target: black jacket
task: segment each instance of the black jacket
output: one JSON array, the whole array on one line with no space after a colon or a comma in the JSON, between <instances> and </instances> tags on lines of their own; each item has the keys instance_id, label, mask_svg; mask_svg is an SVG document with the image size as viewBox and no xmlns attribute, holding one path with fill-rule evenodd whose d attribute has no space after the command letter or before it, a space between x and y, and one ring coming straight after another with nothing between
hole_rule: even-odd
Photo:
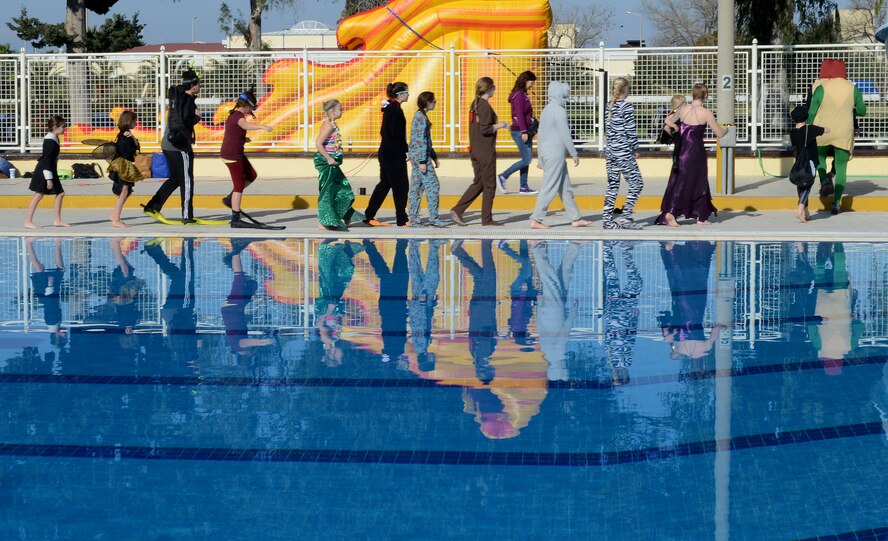
<instances>
[{"instance_id":1,"label":"black jacket","mask_svg":"<svg viewBox=\"0 0 888 541\"><path fill-rule=\"evenodd\" d=\"M382 109L383 115L380 132L381 138L381 143L379 149L379 153L380 157L392 157L404 159L408 151L408 145L406 137L406 119L400 103L396 100L392 100Z\"/></svg>"}]
</instances>

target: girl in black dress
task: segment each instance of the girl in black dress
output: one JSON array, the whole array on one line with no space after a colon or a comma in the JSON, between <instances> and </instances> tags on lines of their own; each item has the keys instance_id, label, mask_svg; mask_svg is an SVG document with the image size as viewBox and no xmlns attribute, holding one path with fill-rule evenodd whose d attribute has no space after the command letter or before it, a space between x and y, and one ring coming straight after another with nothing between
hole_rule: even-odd
<instances>
[{"instance_id":1,"label":"girl in black dress","mask_svg":"<svg viewBox=\"0 0 888 541\"><path fill-rule=\"evenodd\" d=\"M59 136L65 132L66 122L62 116L54 115L47 121L47 133L43 141L42 154L38 161L29 186L30 190L36 192L28 208L27 215L24 227L30 229L37 229L41 227L33 223L33 217L36 209L45 194L55 194L54 206L55 216L53 225L57 227L71 227L61 219L61 211L64 194L64 190L58 177L57 164L60 151Z\"/></svg>"},{"instance_id":2,"label":"girl in black dress","mask_svg":"<svg viewBox=\"0 0 888 541\"><path fill-rule=\"evenodd\" d=\"M122 158L130 162L135 162L135 158L140 149L140 143L132 132L137 122L137 113L127 110L121 113L118 122L119 132L115 141L115 156ZM112 225L117 228L124 228L129 227L121 218L122 209L126 201L132 192L135 178L127 178L114 171L111 175L113 182L112 192L118 197L110 217Z\"/></svg>"}]
</instances>

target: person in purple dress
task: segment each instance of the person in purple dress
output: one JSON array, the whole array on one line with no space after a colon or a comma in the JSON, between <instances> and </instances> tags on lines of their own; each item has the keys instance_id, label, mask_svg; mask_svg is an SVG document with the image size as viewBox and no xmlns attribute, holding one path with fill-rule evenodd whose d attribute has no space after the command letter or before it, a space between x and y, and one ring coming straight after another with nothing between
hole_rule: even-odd
<instances>
[{"instance_id":1,"label":"person in purple dress","mask_svg":"<svg viewBox=\"0 0 888 541\"><path fill-rule=\"evenodd\" d=\"M696 225L709 225L708 216L718 210L713 205L708 179L707 157L703 139L707 124L719 139L728 133L728 128L719 126L712 112L703 107L703 102L708 96L708 90L705 84L697 83L692 90L693 101L678 108L675 115L680 122L678 127L681 147L677 165L671 172L661 205L661 213L654 223L658 225L679 226L677 219L683 216L696 219ZM667 125L671 128L677 128L674 121L670 116L667 120Z\"/></svg>"}]
</instances>

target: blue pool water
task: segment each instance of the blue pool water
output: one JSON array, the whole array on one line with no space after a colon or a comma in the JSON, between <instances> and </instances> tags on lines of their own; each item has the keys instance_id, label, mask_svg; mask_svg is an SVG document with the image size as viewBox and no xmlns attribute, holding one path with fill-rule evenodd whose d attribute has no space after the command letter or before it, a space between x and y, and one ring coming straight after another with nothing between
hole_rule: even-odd
<instances>
[{"instance_id":1,"label":"blue pool water","mask_svg":"<svg viewBox=\"0 0 888 541\"><path fill-rule=\"evenodd\" d=\"M233 240L225 239L5 239L0 244L0 405L0 539L672 539L681 540L888 539L888 245L853 243L570 242Z\"/></svg>"}]
</instances>

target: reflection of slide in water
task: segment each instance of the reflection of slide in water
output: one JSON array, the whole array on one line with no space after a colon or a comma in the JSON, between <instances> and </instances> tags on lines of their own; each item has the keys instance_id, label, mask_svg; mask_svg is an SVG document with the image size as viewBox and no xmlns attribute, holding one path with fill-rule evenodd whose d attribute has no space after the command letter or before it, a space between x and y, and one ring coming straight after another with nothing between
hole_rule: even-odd
<instances>
[{"instance_id":1,"label":"reflection of slide in water","mask_svg":"<svg viewBox=\"0 0 888 541\"><path fill-rule=\"evenodd\" d=\"M495 2L479 2L475 0L394 0L387 5L355 15L343 21L338 28L337 37L340 47L350 50L385 51L402 51L456 48L477 51L496 49L537 49L546 47L546 34L551 22L551 12L548 0L499 0ZM366 115L366 111L378 111L387 83L402 80L415 89L441 90L445 87L446 55L433 59L382 54L360 56L338 64L309 62L310 81L308 97L303 95L303 59L290 58L277 61L264 72L263 81L272 91L259 102L258 121L275 127L272 132L253 132L250 137L257 143L272 141L300 146L304 139L302 127L306 99L311 116L308 123L310 130L320 119L322 102L331 99L340 99L346 111L359 111L364 114L346 114L339 124L344 134L377 133L382 115ZM493 57L482 57L460 77L461 95L470 97L474 95L474 81L481 76L490 76L503 88L510 88L517 73L528 69L541 70L527 57L513 57L499 62ZM112 140L117 129L91 129L79 125L68 128L67 141L97 138ZM222 127L208 127L201 124L196 127L197 140L201 146L221 143L223 132ZM224 120L233 105L232 101L222 103L213 114L214 118ZM147 142L155 140L155 131L136 128L136 136ZM505 111L508 92L500 92L496 97L495 109ZM443 125L444 108L432 114L432 122L439 126ZM115 123L122 109L116 108L110 113Z\"/></svg>"},{"instance_id":2,"label":"reflection of slide in water","mask_svg":"<svg viewBox=\"0 0 888 541\"><path fill-rule=\"evenodd\" d=\"M463 387L463 411L472 414L484 436L493 439L517 437L520 432L540 410L540 406L547 394L547 362L538 350L522 351L523 347L509 341L499 341L495 352L489 362L489 374L494 377L486 384L478 378L478 371L469 353L468 339L447 340L443 342L439 341L433 349L436 358L434 369L426 372L421 370L412 357L409 369L424 379L437 380L440 385Z\"/></svg>"}]
</instances>

